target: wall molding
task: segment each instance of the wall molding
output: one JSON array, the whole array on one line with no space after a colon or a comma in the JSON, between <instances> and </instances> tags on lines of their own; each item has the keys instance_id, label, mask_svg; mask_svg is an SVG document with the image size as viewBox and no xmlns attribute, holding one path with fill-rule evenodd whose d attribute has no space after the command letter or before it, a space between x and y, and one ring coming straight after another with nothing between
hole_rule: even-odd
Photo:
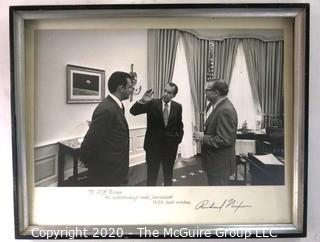
<instances>
[{"instance_id":1,"label":"wall molding","mask_svg":"<svg viewBox=\"0 0 320 242\"><path fill-rule=\"evenodd\" d=\"M58 170L58 142L53 143L35 147L35 159L34 163L35 175L34 180L35 186L57 186ZM131 170L129 173L134 176L135 170L142 165L145 161L145 152L143 148L144 139L146 130L146 127L136 127L131 129L130 130L130 146L129 153L130 157L129 164ZM66 160L64 173L64 177L70 177L73 171L72 168L72 157L67 157Z\"/></svg>"}]
</instances>

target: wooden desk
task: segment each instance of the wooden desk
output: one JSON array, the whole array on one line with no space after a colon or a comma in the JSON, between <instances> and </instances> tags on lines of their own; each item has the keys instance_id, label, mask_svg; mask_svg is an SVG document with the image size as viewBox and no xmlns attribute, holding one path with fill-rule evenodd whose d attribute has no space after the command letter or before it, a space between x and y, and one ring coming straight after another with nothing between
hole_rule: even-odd
<instances>
[{"instance_id":1,"label":"wooden desk","mask_svg":"<svg viewBox=\"0 0 320 242\"><path fill-rule=\"evenodd\" d=\"M283 161L279 160L282 164L283 165L269 165L265 164L256 158L251 154L249 154L247 158L246 158L249 164L251 176L251 185L284 185L284 165Z\"/></svg>"},{"instance_id":2,"label":"wooden desk","mask_svg":"<svg viewBox=\"0 0 320 242\"><path fill-rule=\"evenodd\" d=\"M237 185L246 185L247 181L248 160L247 159L248 153L252 152L256 154L260 154L264 152L263 142L264 142L266 138L266 134L265 132L249 130L245 132L238 130L237 133L236 154L236 167L235 180L229 180L230 184ZM239 166L243 166L244 170L244 172L243 176L244 180L238 180L238 174ZM244 141L244 145L239 144ZM248 144L245 142L249 141ZM251 143L254 141L254 144Z\"/></svg>"},{"instance_id":3,"label":"wooden desk","mask_svg":"<svg viewBox=\"0 0 320 242\"><path fill-rule=\"evenodd\" d=\"M255 131L243 132L238 130L237 133L237 140L252 140L256 141L255 144L255 154L262 154L265 152L264 141L266 141L267 137L265 132ZM253 151L249 151L247 152L251 152ZM247 153L246 151L245 153Z\"/></svg>"},{"instance_id":4,"label":"wooden desk","mask_svg":"<svg viewBox=\"0 0 320 242\"><path fill-rule=\"evenodd\" d=\"M251 131L247 132L237 131L237 139L241 139L252 140L264 141L266 138L266 134L265 132Z\"/></svg>"},{"instance_id":5,"label":"wooden desk","mask_svg":"<svg viewBox=\"0 0 320 242\"><path fill-rule=\"evenodd\" d=\"M65 184L64 175L64 171L65 159L66 155L71 155L73 158L73 176L72 178L74 183L78 182L78 165L79 161L80 145L79 139L82 139L80 138L73 138L75 139L71 139L58 142L58 146L59 150L58 155L58 186L64 186Z\"/></svg>"}]
</instances>

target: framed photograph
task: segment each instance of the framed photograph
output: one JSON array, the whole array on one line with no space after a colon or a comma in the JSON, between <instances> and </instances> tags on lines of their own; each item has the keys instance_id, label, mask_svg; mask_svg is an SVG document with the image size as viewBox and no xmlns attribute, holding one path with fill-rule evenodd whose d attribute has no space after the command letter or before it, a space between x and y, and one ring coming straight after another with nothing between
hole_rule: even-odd
<instances>
[{"instance_id":1,"label":"framed photograph","mask_svg":"<svg viewBox=\"0 0 320 242\"><path fill-rule=\"evenodd\" d=\"M82 103L99 102L103 100L105 92L105 71L91 68L72 65L67 65L67 103Z\"/></svg>"},{"instance_id":2,"label":"framed photograph","mask_svg":"<svg viewBox=\"0 0 320 242\"><path fill-rule=\"evenodd\" d=\"M309 3L293 4L159 4L16 6L10 6L12 117L16 238L56 239L153 238L253 238L306 237L308 106L309 10ZM109 81L125 72L133 77L140 90L130 93L125 85L118 94ZM94 142L92 156L84 155L83 151L93 134L97 136ZM102 158L112 163L94 170L88 161L98 163ZM140 107L148 102L155 105L151 113ZM151 133L150 126L163 130ZM107 116L99 113L110 108ZM156 126L149 123L155 120L160 120ZM228 110L220 111L227 102ZM232 114L219 117L224 114L231 110ZM150 153L150 145L155 153Z\"/></svg>"}]
</instances>

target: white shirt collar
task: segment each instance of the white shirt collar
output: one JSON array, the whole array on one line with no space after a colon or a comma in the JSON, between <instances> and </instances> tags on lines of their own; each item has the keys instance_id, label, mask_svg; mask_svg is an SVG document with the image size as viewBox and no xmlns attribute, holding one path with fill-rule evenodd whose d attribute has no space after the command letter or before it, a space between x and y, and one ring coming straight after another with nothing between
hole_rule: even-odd
<instances>
[{"instance_id":1,"label":"white shirt collar","mask_svg":"<svg viewBox=\"0 0 320 242\"><path fill-rule=\"evenodd\" d=\"M215 109L219 103L220 103L228 97L226 96L224 97L218 101L214 104L213 109Z\"/></svg>"},{"instance_id":2,"label":"white shirt collar","mask_svg":"<svg viewBox=\"0 0 320 242\"><path fill-rule=\"evenodd\" d=\"M170 112L171 105L171 101L170 101L166 104L168 104L168 109ZM165 106L165 103L162 99L162 110L163 110Z\"/></svg>"},{"instance_id":3,"label":"white shirt collar","mask_svg":"<svg viewBox=\"0 0 320 242\"><path fill-rule=\"evenodd\" d=\"M112 99L116 102L121 109L123 109L122 102L114 95L110 93L111 94L109 94Z\"/></svg>"}]
</instances>

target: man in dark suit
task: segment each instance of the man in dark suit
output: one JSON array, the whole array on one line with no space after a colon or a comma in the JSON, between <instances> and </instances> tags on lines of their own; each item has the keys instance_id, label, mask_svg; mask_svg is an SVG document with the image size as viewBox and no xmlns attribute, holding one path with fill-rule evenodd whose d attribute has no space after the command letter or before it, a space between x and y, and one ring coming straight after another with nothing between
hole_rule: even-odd
<instances>
[{"instance_id":1,"label":"man in dark suit","mask_svg":"<svg viewBox=\"0 0 320 242\"><path fill-rule=\"evenodd\" d=\"M89 129L86 134L80 148L80 159L88 166L88 180L89 186L122 186L127 185L128 181L129 157L129 131L127 122L124 113L124 107L121 101L129 98L129 95L132 93L134 84L129 73L121 72L114 72L110 77L108 83L108 87L110 94L97 106L92 115L92 120Z\"/></svg>"},{"instance_id":2,"label":"man in dark suit","mask_svg":"<svg viewBox=\"0 0 320 242\"><path fill-rule=\"evenodd\" d=\"M172 180L174 163L176 158L178 146L183 137L182 108L181 104L171 100L177 95L178 87L173 83L168 83L165 87L160 99L152 99L153 90L151 89L146 91L141 100L137 101L130 109L131 114L138 115L143 113L147 113L147 129L144 144L144 148L146 152L147 174L147 186L155 186L157 182L157 179L160 163L162 164L164 179L164 186L172 186Z\"/></svg>"},{"instance_id":3,"label":"man in dark suit","mask_svg":"<svg viewBox=\"0 0 320 242\"><path fill-rule=\"evenodd\" d=\"M229 176L234 173L235 165L235 149L236 135L238 122L236 110L233 105L227 97L228 91L228 85L223 81L218 80L207 82L205 91L207 99L209 103L206 109L205 125L204 132L194 132L194 139L202 142L202 152L201 156L204 169L207 173L208 181L208 185L228 185Z\"/></svg>"}]
</instances>

